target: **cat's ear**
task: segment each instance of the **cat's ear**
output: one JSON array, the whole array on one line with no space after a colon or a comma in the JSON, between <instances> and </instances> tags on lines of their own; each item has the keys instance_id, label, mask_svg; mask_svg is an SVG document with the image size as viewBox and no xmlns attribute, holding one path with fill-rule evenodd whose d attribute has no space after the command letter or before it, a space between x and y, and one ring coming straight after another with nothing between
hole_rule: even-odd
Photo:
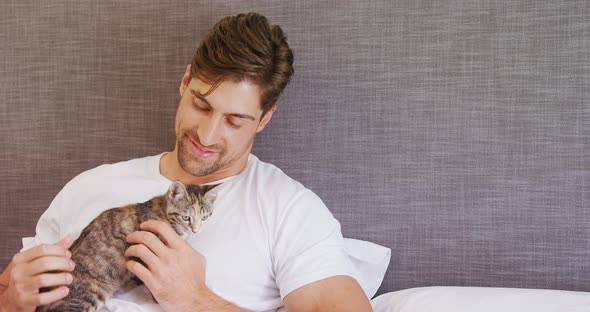
<instances>
[{"instance_id":1,"label":"cat's ear","mask_svg":"<svg viewBox=\"0 0 590 312\"><path fill-rule=\"evenodd\" d=\"M168 194L168 198L174 201L176 201L181 199L185 197L187 191L185 186L182 182L178 181L174 181L170 186Z\"/></svg>"},{"instance_id":2,"label":"cat's ear","mask_svg":"<svg viewBox=\"0 0 590 312\"><path fill-rule=\"evenodd\" d=\"M212 205L215 200L217 196L217 194L218 193L214 192L209 193L209 191L219 185L221 184L216 184L214 185L204 185L200 186L206 202L210 205Z\"/></svg>"},{"instance_id":3,"label":"cat's ear","mask_svg":"<svg viewBox=\"0 0 590 312\"><path fill-rule=\"evenodd\" d=\"M214 185L202 185L200 186L202 190L202 193L205 194L212 189L216 187L221 184L216 184Z\"/></svg>"}]
</instances>

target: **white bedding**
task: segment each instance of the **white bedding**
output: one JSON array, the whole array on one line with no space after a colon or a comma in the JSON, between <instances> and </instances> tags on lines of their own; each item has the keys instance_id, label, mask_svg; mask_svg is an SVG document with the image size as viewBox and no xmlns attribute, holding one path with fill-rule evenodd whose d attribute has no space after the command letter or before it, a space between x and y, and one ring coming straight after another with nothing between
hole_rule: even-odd
<instances>
[{"instance_id":1,"label":"white bedding","mask_svg":"<svg viewBox=\"0 0 590 312\"><path fill-rule=\"evenodd\" d=\"M580 292L553 290L471 287L425 287L423 288L414 288L383 294L371 300L374 312L590 312L590 292Z\"/></svg>"}]
</instances>

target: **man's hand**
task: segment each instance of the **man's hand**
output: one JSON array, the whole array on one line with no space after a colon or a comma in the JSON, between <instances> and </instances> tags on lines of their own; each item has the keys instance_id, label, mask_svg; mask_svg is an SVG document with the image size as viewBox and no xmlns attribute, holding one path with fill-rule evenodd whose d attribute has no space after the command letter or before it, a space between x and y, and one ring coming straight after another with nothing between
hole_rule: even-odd
<instances>
[{"instance_id":1,"label":"man's hand","mask_svg":"<svg viewBox=\"0 0 590 312\"><path fill-rule=\"evenodd\" d=\"M142 260L146 266L132 260L127 261L126 265L127 269L141 279L164 310L177 312L199 310L199 307L215 308L210 310L221 311L225 308L235 309L235 307L219 298L208 289L205 283L205 276L206 260L204 256L196 251L187 243L167 224L161 221L149 220L140 225L141 231L133 232L127 236L127 242L134 244L125 251L125 257L136 257Z\"/></svg>"},{"instance_id":2,"label":"man's hand","mask_svg":"<svg viewBox=\"0 0 590 312\"><path fill-rule=\"evenodd\" d=\"M73 277L70 273L74 268L74 264L71 258L71 254L68 250L73 243L73 238L67 237L55 244L48 244L40 245L15 255L6 269L0 276L0 311L34 311L37 306L45 305L63 298L68 294L69 290L67 286L71 283ZM49 291L39 293L40 288L54 288Z\"/></svg>"}]
</instances>

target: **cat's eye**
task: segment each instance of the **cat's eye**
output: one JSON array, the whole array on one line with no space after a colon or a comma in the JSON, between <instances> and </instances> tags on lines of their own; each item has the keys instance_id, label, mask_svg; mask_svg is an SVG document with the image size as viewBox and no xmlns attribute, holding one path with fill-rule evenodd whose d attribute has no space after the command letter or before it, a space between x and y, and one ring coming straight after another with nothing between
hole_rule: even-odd
<instances>
[{"instance_id":1,"label":"cat's eye","mask_svg":"<svg viewBox=\"0 0 590 312\"><path fill-rule=\"evenodd\" d=\"M190 219L190 216L182 216L182 220L187 221L191 220Z\"/></svg>"}]
</instances>

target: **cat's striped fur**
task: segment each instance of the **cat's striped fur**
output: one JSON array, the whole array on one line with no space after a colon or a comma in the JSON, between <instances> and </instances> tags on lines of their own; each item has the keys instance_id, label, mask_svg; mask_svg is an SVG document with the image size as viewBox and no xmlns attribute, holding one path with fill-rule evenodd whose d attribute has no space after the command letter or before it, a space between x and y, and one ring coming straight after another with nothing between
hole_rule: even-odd
<instances>
[{"instance_id":1,"label":"cat's striped fur","mask_svg":"<svg viewBox=\"0 0 590 312\"><path fill-rule=\"evenodd\" d=\"M125 268L126 258L123 253L130 245L126 241L126 235L138 230L141 223L151 219L164 221L171 225L179 235L198 232L203 224L212 213L212 203L214 196L204 196L213 186L184 185L178 181L172 183L167 193L140 204L133 204L105 211L93 220L82 232L80 236L71 247L72 259L76 264L73 274L73 282L69 286L70 292L65 298L52 304L37 308L36 312L51 312L56 311L65 312L96 311L118 288L141 282Z\"/></svg>"}]
</instances>

